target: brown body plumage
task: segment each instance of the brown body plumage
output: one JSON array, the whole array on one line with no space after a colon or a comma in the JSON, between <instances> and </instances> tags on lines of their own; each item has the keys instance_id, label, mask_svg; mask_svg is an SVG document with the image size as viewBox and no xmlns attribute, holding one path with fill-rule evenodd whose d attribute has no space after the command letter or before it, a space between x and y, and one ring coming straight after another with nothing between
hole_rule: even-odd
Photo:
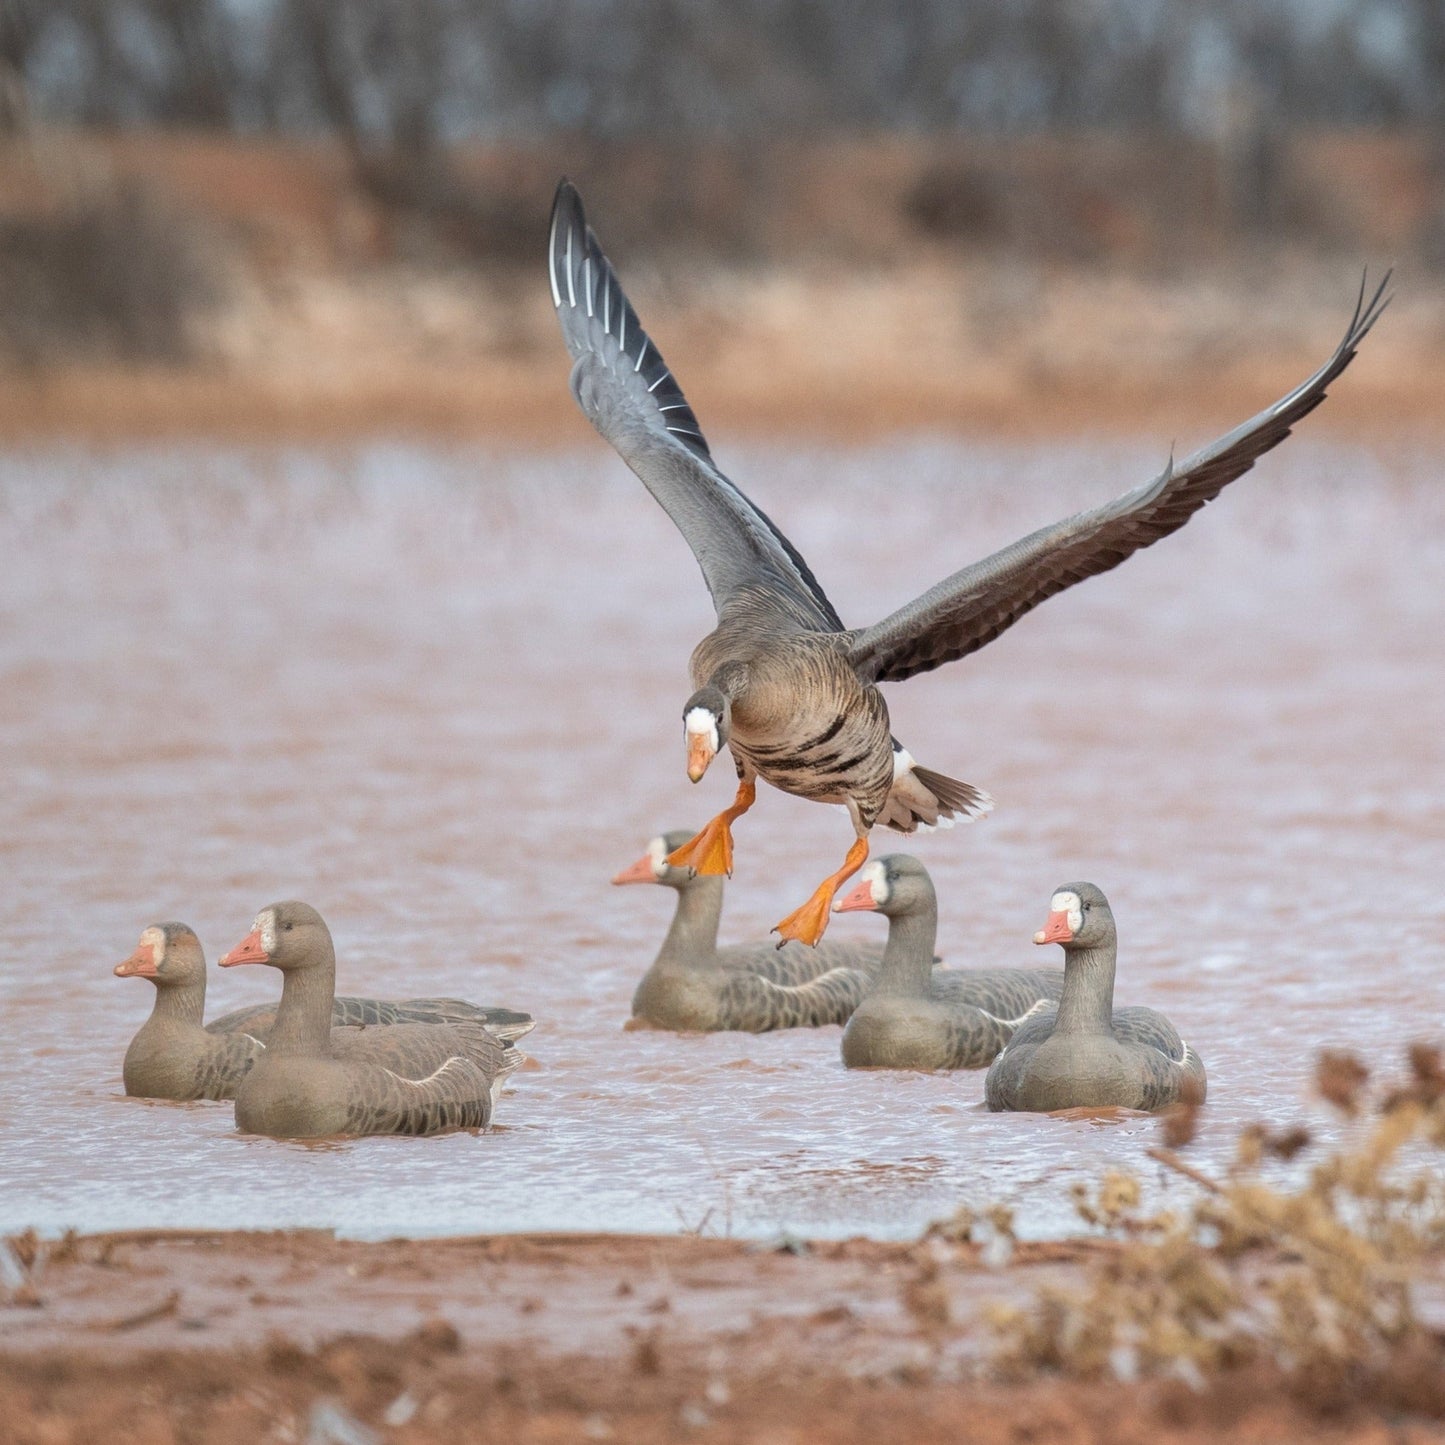
<instances>
[{"instance_id":1,"label":"brown body plumage","mask_svg":"<svg viewBox=\"0 0 1445 1445\"><path fill-rule=\"evenodd\" d=\"M691 659L694 688L716 687L729 698L731 714L728 742L741 780L757 776L783 791L820 803L854 804L865 832L884 810L894 779L894 753L886 704L878 688L860 682L838 635L793 627L779 602L758 588L729 607L719 626L698 645Z\"/></svg>"}]
</instances>

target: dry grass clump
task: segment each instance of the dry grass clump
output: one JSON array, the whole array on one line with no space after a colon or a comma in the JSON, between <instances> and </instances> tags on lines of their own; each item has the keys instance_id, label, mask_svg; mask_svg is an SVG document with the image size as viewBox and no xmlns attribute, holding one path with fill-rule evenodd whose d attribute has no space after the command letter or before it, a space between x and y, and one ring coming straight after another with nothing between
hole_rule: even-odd
<instances>
[{"instance_id":1,"label":"dry grass clump","mask_svg":"<svg viewBox=\"0 0 1445 1445\"><path fill-rule=\"evenodd\" d=\"M1027 1307L997 1309L998 1367L1012 1376L1047 1370L1082 1378L1173 1377L1195 1385L1247 1364L1270 1366L1316 1403L1343 1403L1365 1390L1435 1413L1445 1413L1445 1335L1421 1320L1415 1284L1422 1263L1445 1247L1445 1172L1428 1151L1445 1150L1445 1060L1437 1047L1419 1044L1410 1049L1405 1080L1372 1090L1368 1070L1354 1055L1322 1054L1316 1080L1319 1093L1355 1123L1349 1144L1320 1158L1297 1187L1280 1187L1260 1177L1267 1159L1289 1159L1312 1146L1306 1130L1254 1127L1241 1134L1234 1160L1222 1179L1211 1178L1163 1146L1149 1153L1202 1188L1198 1201L1188 1211L1141 1214L1139 1183L1130 1175L1112 1174L1076 1195L1081 1218L1120 1241L1118 1250L1095 1265L1083 1292L1048 1290ZM1164 1126L1180 1143L1177 1120Z\"/></svg>"}]
</instances>

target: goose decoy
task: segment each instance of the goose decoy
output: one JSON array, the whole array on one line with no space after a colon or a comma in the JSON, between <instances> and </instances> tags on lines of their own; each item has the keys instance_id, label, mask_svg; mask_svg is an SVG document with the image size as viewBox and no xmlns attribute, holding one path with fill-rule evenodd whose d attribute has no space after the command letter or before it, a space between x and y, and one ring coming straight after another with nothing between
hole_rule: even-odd
<instances>
[{"instance_id":1,"label":"goose decoy","mask_svg":"<svg viewBox=\"0 0 1445 1445\"><path fill-rule=\"evenodd\" d=\"M166 922L145 928L133 953L113 969L116 976L149 978L157 990L152 1013L128 1046L123 1065L123 1084L129 1096L188 1101L233 1099L237 1085L264 1048L275 1018L276 1005L251 1006L232 1011L203 1026L206 991L205 957L197 934L182 922ZM358 997L335 998L331 1016L332 1026L390 1025L398 1022L439 1023L468 1019L483 1023L502 1036L515 1037L533 1027L529 1016L504 1009L485 1008L454 999L382 1000Z\"/></svg>"},{"instance_id":2,"label":"goose decoy","mask_svg":"<svg viewBox=\"0 0 1445 1445\"><path fill-rule=\"evenodd\" d=\"M329 930L316 910L301 902L274 903L259 914L246 938L219 960L221 967L267 963L283 972L283 989L269 1041L236 1091L236 1123L243 1132L289 1138L383 1134L423 1135L461 1128L484 1128L489 1122L502 1082L524 1059L511 1040L531 1027L531 1019L493 1031L477 1020L332 1030L330 1020L335 978L335 954Z\"/></svg>"},{"instance_id":3,"label":"goose decoy","mask_svg":"<svg viewBox=\"0 0 1445 1445\"><path fill-rule=\"evenodd\" d=\"M852 889L833 904L834 912L877 911L888 917L888 935L882 966L847 1024L842 1041L842 1057L847 1068L932 1069L979 1069L989 1065L1021 1025L1060 998L1064 972L1054 969L953 970L932 968L937 927L937 901L933 884L924 866L911 855L893 855L865 864Z\"/></svg>"},{"instance_id":4,"label":"goose decoy","mask_svg":"<svg viewBox=\"0 0 1445 1445\"><path fill-rule=\"evenodd\" d=\"M701 1032L731 1030L756 1032L844 1023L866 991L884 955L876 944L824 942L812 950L793 943L779 950L771 940L718 947L717 939L724 889L723 877L697 875L666 860L694 835L685 829L654 838L642 858L612 879L615 885L646 883L668 886L678 894L673 920L655 960L636 988L627 1029L650 1028Z\"/></svg>"},{"instance_id":5,"label":"goose decoy","mask_svg":"<svg viewBox=\"0 0 1445 1445\"><path fill-rule=\"evenodd\" d=\"M226 1099L234 1097L235 1089L264 1048L263 1038L240 1027L203 1026L206 983L204 955L197 935L184 923L170 922L147 926L132 954L113 968L118 977L146 977L156 986L153 1011L127 1047L122 1070L126 1095L174 1100Z\"/></svg>"},{"instance_id":6,"label":"goose decoy","mask_svg":"<svg viewBox=\"0 0 1445 1445\"><path fill-rule=\"evenodd\" d=\"M1144 1007L1113 1008L1117 937L1115 923L1106 896L1092 883L1072 883L1054 892L1046 927L1035 934L1035 944L1060 943L1065 951L1064 984L1059 1006L1024 1023L991 1066L984 1085L989 1109L1046 1112L1078 1107L1116 1107L1154 1111L1185 1098L1202 1103L1206 1090L1205 1064L1164 1015Z\"/></svg>"},{"instance_id":7,"label":"goose decoy","mask_svg":"<svg viewBox=\"0 0 1445 1445\"><path fill-rule=\"evenodd\" d=\"M739 780L735 800L670 860L704 874L731 872L731 824L754 804L757 777L797 797L847 806L856 835L842 866L776 928L782 938L815 944L824 931L833 894L867 859L869 830L878 822L902 832L987 812L992 802L981 790L920 767L890 731L888 710L878 687L977 651L1050 596L1121 561L1180 527L1320 403L1385 305L1383 283L1366 304L1363 291L1340 346L1316 373L1278 402L1183 463L1114 501L1047 526L949 577L870 628L847 629L797 549L715 464L695 413L635 313L587 221L576 189L564 179L554 201L549 242L549 287L573 364L570 389L584 414L634 471L676 524L698 560L717 612L718 627L698 645L690 660L694 692L683 707L688 776L696 783L723 746L731 750Z\"/></svg>"}]
</instances>

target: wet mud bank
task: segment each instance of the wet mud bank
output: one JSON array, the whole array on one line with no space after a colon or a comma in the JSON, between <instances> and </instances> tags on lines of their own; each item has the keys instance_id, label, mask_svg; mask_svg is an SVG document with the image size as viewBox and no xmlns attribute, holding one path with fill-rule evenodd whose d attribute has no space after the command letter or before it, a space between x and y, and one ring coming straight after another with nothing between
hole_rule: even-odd
<instances>
[{"instance_id":1,"label":"wet mud bank","mask_svg":"<svg viewBox=\"0 0 1445 1445\"><path fill-rule=\"evenodd\" d=\"M990 1268L972 1247L950 1246L943 1271L938 1243L776 1241L772 1246L687 1237L543 1235L365 1244L307 1232L198 1234L130 1232L53 1241L30 1275L30 1295L0 1306L0 1413L7 1442L192 1441L716 1440L1265 1440L1445 1440L1445 1341L1433 1360L1414 1350L1364 1390L1344 1379L1289 1386L1262 1366L1203 1384L1058 1381L1045 1371L1005 1381L992 1372L990 1307L1075 1281L1115 1246L1092 1239L1020 1246L1005 1268Z\"/></svg>"}]
</instances>

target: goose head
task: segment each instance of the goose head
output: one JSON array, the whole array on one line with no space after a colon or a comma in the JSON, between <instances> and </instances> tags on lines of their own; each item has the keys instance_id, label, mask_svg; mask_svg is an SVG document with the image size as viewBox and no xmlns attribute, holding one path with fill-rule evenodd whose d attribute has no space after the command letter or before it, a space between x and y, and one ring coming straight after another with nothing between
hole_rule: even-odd
<instances>
[{"instance_id":1,"label":"goose head","mask_svg":"<svg viewBox=\"0 0 1445 1445\"><path fill-rule=\"evenodd\" d=\"M614 885L645 883L661 884L681 891L701 879L688 868L674 867L667 862L667 857L694 837L693 830L684 829L671 831L653 838L642 857L611 879Z\"/></svg>"},{"instance_id":2,"label":"goose head","mask_svg":"<svg viewBox=\"0 0 1445 1445\"><path fill-rule=\"evenodd\" d=\"M285 971L292 971L314 966L334 957L330 932L318 911L303 902L288 901L271 905L259 913L246 937L219 960L220 967L231 967L243 964L267 964Z\"/></svg>"},{"instance_id":3,"label":"goose head","mask_svg":"<svg viewBox=\"0 0 1445 1445\"><path fill-rule=\"evenodd\" d=\"M890 917L902 915L920 907L936 906L936 896L932 882L922 863L911 855L895 854L871 861L863 867L850 891L835 900L832 906L834 912L876 911Z\"/></svg>"},{"instance_id":4,"label":"goose head","mask_svg":"<svg viewBox=\"0 0 1445 1445\"><path fill-rule=\"evenodd\" d=\"M687 773L694 784L702 779L714 757L727 743L730 731L731 705L729 698L719 687L710 684L698 690L689 698L683 709L685 736L688 752Z\"/></svg>"},{"instance_id":5,"label":"goose head","mask_svg":"<svg viewBox=\"0 0 1445 1445\"><path fill-rule=\"evenodd\" d=\"M148 926L142 933L133 954L114 967L114 975L122 977L147 977L159 988L186 987L205 982L204 956L200 942L193 930L183 923L167 922Z\"/></svg>"},{"instance_id":6,"label":"goose head","mask_svg":"<svg viewBox=\"0 0 1445 1445\"><path fill-rule=\"evenodd\" d=\"M1078 948L1096 948L1113 942L1115 935L1115 925L1107 898L1095 884L1084 882L1066 884L1056 890L1050 901L1048 919L1045 926L1034 935L1035 944L1059 943L1067 950Z\"/></svg>"}]
</instances>

